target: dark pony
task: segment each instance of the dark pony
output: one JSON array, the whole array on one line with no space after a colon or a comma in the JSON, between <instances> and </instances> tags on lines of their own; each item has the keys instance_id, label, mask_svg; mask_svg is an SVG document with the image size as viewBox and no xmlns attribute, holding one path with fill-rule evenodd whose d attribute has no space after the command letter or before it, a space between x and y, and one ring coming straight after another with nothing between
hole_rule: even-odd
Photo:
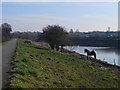
<instances>
[{"instance_id":1,"label":"dark pony","mask_svg":"<svg viewBox=\"0 0 120 90\"><path fill-rule=\"evenodd\" d=\"M94 56L94 59L96 59L96 53L93 49L93 51L89 51L88 49L84 49L84 53L87 53L87 58L88 60L88 56Z\"/></svg>"},{"instance_id":2,"label":"dark pony","mask_svg":"<svg viewBox=\"0 0 120 90\"><path fill-rule=\"evenodd\" d=\"M32 41L30 40L25 40L24 43L28 44L32 44Z\"/></svg>"}]
</instances>

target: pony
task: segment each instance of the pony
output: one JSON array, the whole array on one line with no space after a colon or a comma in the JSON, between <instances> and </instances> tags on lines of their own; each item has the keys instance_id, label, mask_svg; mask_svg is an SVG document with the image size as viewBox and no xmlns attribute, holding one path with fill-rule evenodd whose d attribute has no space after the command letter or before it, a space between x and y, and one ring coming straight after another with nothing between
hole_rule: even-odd
<instances>
[{"instance_id":1,"label":"pony","mask_svg":"<svg viewBox=\"0 0 120 90\"><path fill-rule=\"evenodd\" d=\"M91 51L87 49L84 49L84 53L87 53L87 58L88 60L88 56L94 56L94 59L96 59L96 52L93 50Z\"/></svg>"},{"instance_id":2,"label":"pony","mask_svg":"<svg viewBox=\"0 0 120 90\"><path fill-rule=\"evenodd\" d=\"M32 41L30 40L25 40L24 43L28 44L32 44Z\"/></svg>"}]
</instances>

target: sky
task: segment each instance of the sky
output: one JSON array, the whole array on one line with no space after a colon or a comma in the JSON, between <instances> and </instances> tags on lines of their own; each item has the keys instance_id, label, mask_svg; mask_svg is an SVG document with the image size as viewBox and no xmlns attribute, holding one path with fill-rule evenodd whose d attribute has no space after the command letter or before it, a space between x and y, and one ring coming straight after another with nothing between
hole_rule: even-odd
<instances>
[{"instance_id":1,"label":"sky","mask_svg":"<svg viewBox=\"0 0 120 90\"><path fill-rule=\"evenodd\" d=\"M118 2L120 0L1 0L4 2Z\"/></svg>"},{"instance_id":2,"label":"sky","mask_svg":"<svg viewBox=\"0 0 120 90\"><path fill-rule=\"evenodd\" d=\"M42 31L42 29L48 25L59 25L65 27L68 32L71 28L75 31L78 30L81 32L94 31L106 31L108 27L111 27L111 30L118 30L118 3L116 2L8 2L5 0L6 2L2 2L2 23L6 22L10 24L12 27L13 31Z\"/></svg>"}]
</instances>

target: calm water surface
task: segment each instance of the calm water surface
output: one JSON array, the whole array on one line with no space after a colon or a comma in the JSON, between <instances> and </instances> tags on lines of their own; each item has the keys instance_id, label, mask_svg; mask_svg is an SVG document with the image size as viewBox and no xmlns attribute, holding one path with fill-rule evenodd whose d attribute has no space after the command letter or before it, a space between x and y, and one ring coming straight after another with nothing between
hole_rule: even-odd
<instances>
[{"instance_id":1,"label":"calm water surface","mask_svg":"<svg viewBox=\"0 0 120 90\"><path fill-rule=\"evenodd\" d=\"M115 64L120 66L119 58L120 54L120 50L116 49L118 48L103 47L94 47L80 46L66 46L65 49L67 49L71 51L76 51L78 53L86 55L88 54L84 53L84 49L95 50L96 51L97 59L99 59L103 61L105 61L111 64L114 64L115 62Z\"/></svg>"}]
</instances>

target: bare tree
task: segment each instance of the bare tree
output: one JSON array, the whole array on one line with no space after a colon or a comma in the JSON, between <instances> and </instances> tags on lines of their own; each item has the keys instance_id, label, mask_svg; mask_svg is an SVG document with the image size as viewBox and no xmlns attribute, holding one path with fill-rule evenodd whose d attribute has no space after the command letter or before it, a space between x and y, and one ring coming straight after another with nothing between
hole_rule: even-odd
<instances>
[{"instance_id":1,"label":"bare tree","mask_svg":"<svg viewBox=\"0 0 120 90\"><path fill-rule=\"evenodd\" d=\"M49 44L51 48L52 49L56 48L56 49L58 52L60 45L63 49L63 47L65 44L66 43L68 34L64 27L57 25L48 25L47 27L43 28L43 37L45 38L45 42L46 40Z\"/></svg>"},{"instance_id":2,"label":"bare tree","mask_svg":"<svg viewBox=\"0 0 120 90\"><path fill-rule=\"evenodd\" d=\"M5 41L10 39L10 33L12 30L11 25L7 23L4 23L1 25L2 29L2 41Z\"/></svg>"}]
</instances>

